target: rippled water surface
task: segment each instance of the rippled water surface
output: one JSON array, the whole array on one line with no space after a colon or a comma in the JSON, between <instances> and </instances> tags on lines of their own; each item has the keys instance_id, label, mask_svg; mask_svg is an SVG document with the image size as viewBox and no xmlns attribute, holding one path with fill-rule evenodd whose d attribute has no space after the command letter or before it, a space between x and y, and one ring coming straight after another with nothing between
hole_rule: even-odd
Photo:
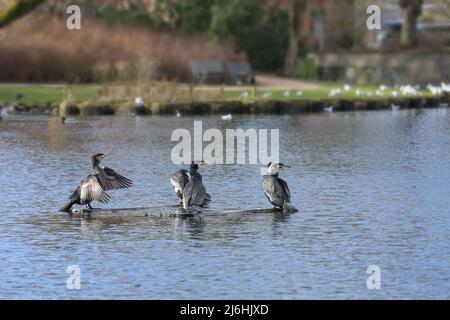
<instances>
[{"instance_id":1,"label":"rippled water surface","mask_svg":"<svg viewBox=\"0 0 450 320\"><path fill-rule=\"evenodd\" d=\"M0 298L75 299L226 299L397 298L450 298L450 112L444 109L389 112L365 112L287 116L242 116L226 122L217 117L124 117L80 118L62 125L56 118L38 117L11 117L0 124ZM177 128L193 129L193 120L203 120L203 128L280 128L280 158L293 166L281 175L290 186L294 202L300 212L289 216L271 213L219 213L229 209L247 210L270 207L261 189L260 167L249 165L210 165L202 169L204 182L213 199L209 214L187 219L153 216L147 218L90 220L72 219L57 211L84 176L90 173L90 155L99 152L113 151L104 163L135 181L135 186L128 190L111 192L112 200L105 208L157 207L168 213L173 212L176 199L167 176L179 168L171 162L171 132ZM81 291L71 291L66 288L67 268L77 264L81 270ZM368 290L366 285L368 265L378 265L381 270L381 290Z\"/></svg>"}]
</instances>

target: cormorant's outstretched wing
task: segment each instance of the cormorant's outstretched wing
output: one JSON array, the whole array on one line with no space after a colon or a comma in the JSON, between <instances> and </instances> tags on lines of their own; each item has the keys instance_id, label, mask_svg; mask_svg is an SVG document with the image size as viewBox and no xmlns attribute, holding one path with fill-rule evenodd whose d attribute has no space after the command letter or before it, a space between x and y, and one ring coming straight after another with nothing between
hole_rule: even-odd
<instances>
[{"instance_id":1,"label":"cormorant's outstretched wing","mask_svg":"<svg viewBox=\"0 0 450 320\"><path fill-rule=\"evenodd\" d=\"M86 202L90 202L94 200L99 201L97 202L105 203L109 202L110 198L109 196L102 187L96 175L90 175L82 181L81 185L77 190L79 194L80 200L85 203Z\"/></svg>"},{"instance_id":2,"label":"cormorant's outstretched wing","mask_svg":"<svg viewBox=\"0 0 450 320\"><path fill-rule=\"evenodd\" d=\"M170 178L171 184L172 184L178 197L182 199L182 195L184 188L189 181L189 178L187 174L187 170L180 170L173 174Z\"/></svg>"},{"instance_id":3,"label":"cormorant's outstretched wing","mask_svg":"<svg viewBox=\"0 0 450 320\"><path fill-rule=\"evenodd\" d=\"M119 174L112 169L107 167L103 168L98 168L98 172L97 176L101 186L105 190L110 190L123 189L131 187L133 183L131 180Z\"/></svg>"},{"instance_id":4,"label":"cormorant's outstretched wing","mask_svg":"<svg viewBox=\"0 0 450 320\"><path fill-rule=\"evenodd\" d=\"M290 202L291 195L290 190L287 184L283 179L279 178L278 179L278 180L280 183L285 192L287 198L287 202Z\"/></svg>"}]
</instances>

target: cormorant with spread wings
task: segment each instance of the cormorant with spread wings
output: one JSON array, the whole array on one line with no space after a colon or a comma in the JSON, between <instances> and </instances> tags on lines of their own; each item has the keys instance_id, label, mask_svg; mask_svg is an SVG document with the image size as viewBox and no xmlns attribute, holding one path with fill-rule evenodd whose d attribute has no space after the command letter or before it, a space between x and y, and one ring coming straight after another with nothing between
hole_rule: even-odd
<instances>
[{"instance_id":1,"label":"cormorant with spread wings","mask_svg":"<svg viewBox=\"0 0 450 320\"><path fill-rule=\"evenodd\" d=\"M100 164L106 155L101 153L92 156L92 165L95 173L86 177L81 183L79 187L75 190L64 207L60 211L65 212L69 212L74 204L85 205L90 209L92 208L90 204L93 201L97 201L101 203L109 203L110 197L105 191L128 188L132 186L133 181L119 174L112 169L107 167L101 167Z\"/></svg>"}]
</instances>

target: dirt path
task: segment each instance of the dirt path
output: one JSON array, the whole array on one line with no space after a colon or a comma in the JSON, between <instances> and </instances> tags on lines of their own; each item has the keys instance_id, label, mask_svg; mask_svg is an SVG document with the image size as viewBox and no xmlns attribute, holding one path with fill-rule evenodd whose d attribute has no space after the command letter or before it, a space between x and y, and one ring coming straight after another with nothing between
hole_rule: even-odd
<instances>
[{"instance_id":1,"label":"dirt path","mask_svg":"<svg viewBox=\"0 0 450 320\"><path fill-rule=\"evenodd\" d=\"M284 78L273 75L261 74L256 74L256 83L258 87L261 87L277 89L313 89L320 88L323 86L315 82L304 81L296 79Z\"/></svg>"}]
</instances>

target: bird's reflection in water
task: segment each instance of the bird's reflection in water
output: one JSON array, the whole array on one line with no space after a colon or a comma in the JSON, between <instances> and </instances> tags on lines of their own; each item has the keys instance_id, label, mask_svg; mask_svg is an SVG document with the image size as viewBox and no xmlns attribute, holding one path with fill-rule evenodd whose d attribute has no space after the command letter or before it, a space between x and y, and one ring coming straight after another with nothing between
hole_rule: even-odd
<instances>
[{"instance_id":1,"label":"bird's reflection in water","mask_svg":"<svg viewBox=\"0 0 450 320\"><path fill-rule=\"evenodd\" d=\"M130 222L122 217L118 216L112 216L106 218L98 219L94 219L86 218L80 219L80 233L82 238L89 237L93 234L99 234L107 229L110 229L118 225Z\"/></svg>"},{"instance_id":2,"label":"bird's reflection in water","mask_svg":"<svg viewBox=\"0 0 450 320\"><path fill-rule=\"evenodd\" d=\"M237 238L239 230L249 230L248 224L262 224L267 226L275 237L282 234L284 224L290 221L293 214L288 214L270 209L253 209L255 210L231 211L225 211L221 212L207 211L205 213L192 216L185 216L183 210L177 210L172 214L157 214L153 212L147 216L136 216L124 214L119 214L115 212L109 216L105 214L101 213L94 217L72 218L72 221L79 221L80 225L80 234L82 238L89 238L106 231L110 231L122 233L138 229L146 230L146 238L151 239L159 238L163 239L184 240L202 240L221 239L226 242L231 241ZM221 225L220 231L212 232L211 230L220 225ZM163 228L168 232L162 233L158 232Z\"/></svg>"},{"instance_id":3,"label":"bird's reflection in water","mask_svg":"<svg viewBox=\"0 0 450 320\"><path fill-rule=\"evenodd\" d=\"M277 236L281 235L281 229L283 225L284 224L290 221L292 217L292 216L297 213L284 213L280 211L281 212L274 212L271 214L272 220L272 235Z\"/></svg>"},{"instance_id":4,"label":"bird's reflection in water","mask_svg":"<svg viewBox=\"0 0 450 320\"><path fill-rule=\"evenodd\" d=\"M195 240L204 240L204 235L205 219L198 215L191 217L179 217L175 218L173 223L174 229L175 234L177 239L182 239L187 232L190 239Z\"/></svg>"}]
</instances>

